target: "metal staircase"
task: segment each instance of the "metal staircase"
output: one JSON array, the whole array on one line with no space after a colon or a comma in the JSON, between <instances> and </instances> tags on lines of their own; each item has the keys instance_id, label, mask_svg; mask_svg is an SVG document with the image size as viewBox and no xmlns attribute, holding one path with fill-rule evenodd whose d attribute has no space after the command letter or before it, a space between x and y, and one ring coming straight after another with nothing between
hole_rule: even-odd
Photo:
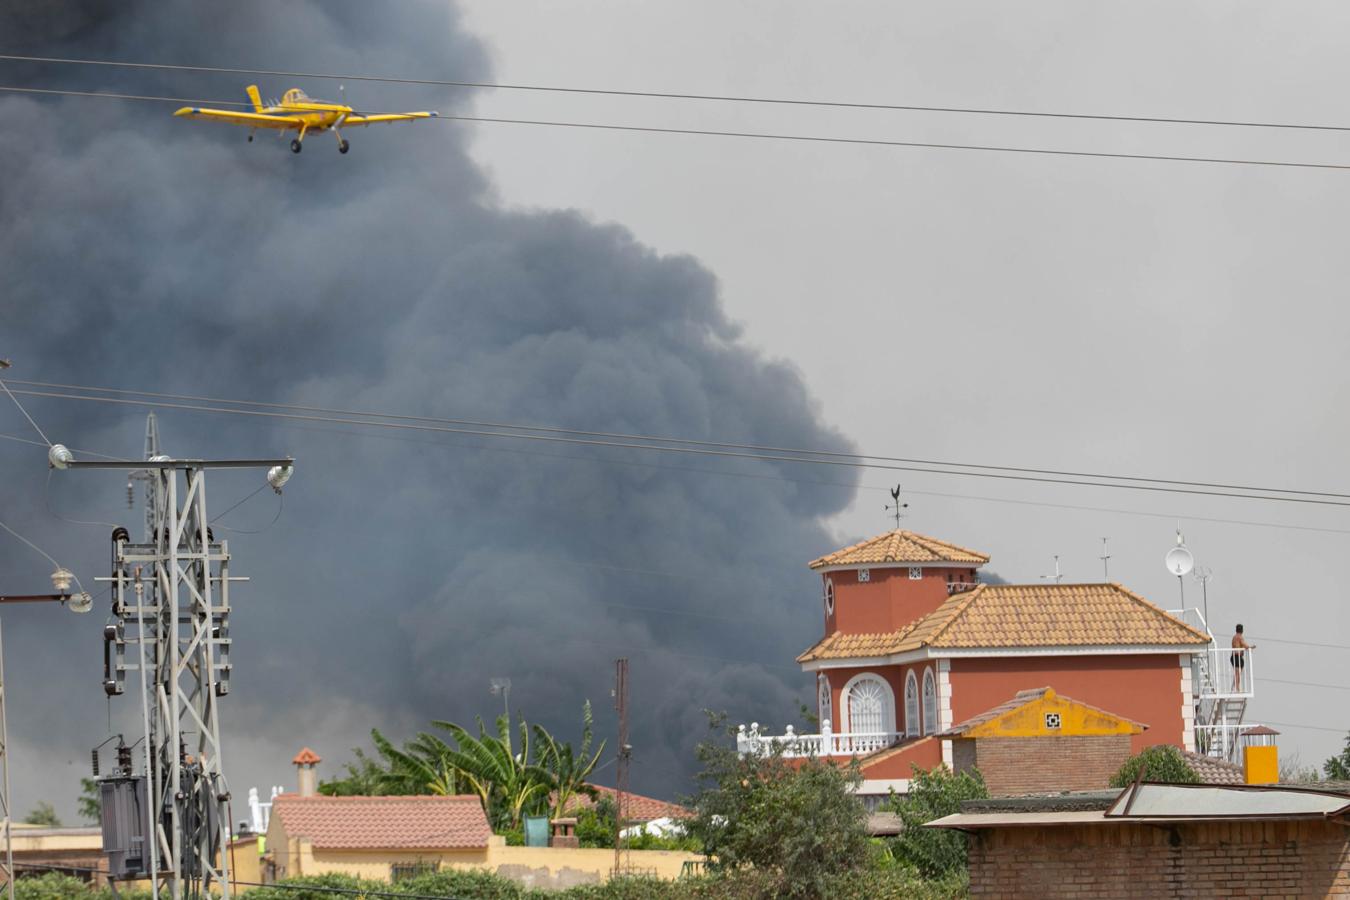
<instances>
[{"instance_id":1,"label":"metal staircase","mask_svg":"<svg viewBox=\"0 0 1350 900\"><path fill-rule=\"evenodd\" d=\"M1254 680L1251 649L1219 648L1198 609L1170 610L1171 615L1210 635L1210 642L1206 649L1191 656L1196 752L1235 763L1240 762L1241 732L1251 724L1245 722L1246 703L1254 694Z\"/></svg>"}]
</instances>

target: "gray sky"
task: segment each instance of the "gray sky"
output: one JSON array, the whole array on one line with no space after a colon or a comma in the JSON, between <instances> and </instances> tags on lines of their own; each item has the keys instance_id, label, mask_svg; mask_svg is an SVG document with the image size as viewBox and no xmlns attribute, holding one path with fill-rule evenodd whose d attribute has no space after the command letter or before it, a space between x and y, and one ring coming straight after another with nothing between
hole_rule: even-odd
<instances>
[{"instance_id":1,"label":"gray sky","mask_svg":"<svg viewBox=\"0 0 1350 900\"><path fill-rule=\"evenodd\" d=\"M801 446L860 447L871 453L1343 491L1344 254L1331 250L1349 182L1343 173L457 125L361 130L345 158L319 139L297 159L273 142L172 119L161 108L0 98L16 127L0 135L18 174L0 184L0 245L10 281L0 311L19 377ZM1318 764L1344 740L1346 692L1265 679L1343 684L1346 652L1262 639L1350 644L1339 579L1350 517L1341 509L772 465L691 464L626 456L611 464L464 448L469 441L429 437L425 443L165 413L165 442L172 452L293 452L303 461L277 526L263 535L232 534L237 570L256 578L236 612L236 683L225 715L232 789L293 782L287 760L306 742L334 766L373 724L400 735L430 719L493 714L487 676L513 676L513 705L566 734L586 696L606 732L613 653L634 655L636 789L668 796L685 788L702 707L729 710L736 719L786 724L811 688L790 659L820 632L811 556L886 527L884 490L899 479L911 493L909 527L986 551L1003 577L1034 581L1060 556L1069 579L1100 579L1100 537L1110 536L1111 576L1170 608L1178 591L1160 563L1177 525L1214 577L1209 606L1222 634L1241 619L1259 647L1251 719L1333 729L1282 728L1284 752ZM192 14L73 12L20 30L17 51L570 85L907 103L1334 123L1348 12L1335 6L1133 5L1116 11L1061 5L514 3L401 3L396 13L336 2ZM433 90L348 83L357 105L556 119L1121 151L1345 161L1339 138L1318 135ZM101 613L77 623L18 610L5 615L16 758L49 762L16 783L18 810L44 796L73 811L74 781L108 724L97 678ZM106 568L106 531L56 519L127 520L120 483L83 475L47 486L39 450L5 442L5 516L91 575ZM138 452L142 413L32 400L39 422L78 446ZM30 84L241 96L239 79L22 69L6 71ZM0 544L6 590L47 574L22 548ZM275 512L268 495L231 514L238 529L263 528ZM253 483L223 478L211 495L228 504ZM332 83L299 83L319 97Z\"/></svg>"}]
</instances>

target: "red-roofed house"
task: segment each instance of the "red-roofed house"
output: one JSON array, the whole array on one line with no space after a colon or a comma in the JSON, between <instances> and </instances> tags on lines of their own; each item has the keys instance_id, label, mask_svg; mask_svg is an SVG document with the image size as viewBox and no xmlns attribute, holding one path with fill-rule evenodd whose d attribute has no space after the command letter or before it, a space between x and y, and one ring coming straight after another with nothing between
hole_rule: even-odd
<instances>
[{"instance_id":1,"label":"red-roofed house","mask_svg":"<svg viewBox=\"0 0 1350 900\"><path fill-rule=\"evenodd\" d=\"M382 877L396 881L401 875L443 864L485 864L492 833L477 796L419 796L349 797L304 796L287 793L274 798L266 841L276 879L337 871L361 877Z\"/></svg>"},{"instance_id":2,"label":"red-roofed house","mask_svg":"<svg viewBox=\"0 0 1350 900\"><path fill-rule=\"evenodd\" d=\"M687 808L676 804L628 792L625 796L624 807L624 819L626 823L644 823L660 819L682 819L691 817L694 813ZM567 815L573 815L580 810L592 807L596 801L583 794L577 794L568 804ZM607 798L614 800L616 792L614 788L594 785L600 799Z\"/></svg>"},{"instance_id":3,"label":"red-roofed house","mask_svg":"<svg viewBox=\"0 0 1350 900\"><path fill-rule=\"evenodd\" d=\"M815 673L821 733L766 735L755 726L742 730L738 743L743 752L761 752L774 741L785 746L790 754L860 759L864 776L863 795L880 799L890 790L906 791L913 765L925 769L953 762L952 736L941 736L955 725L990 713L1019 691L1043 687L1142 726L1128 737L1133 752L1159 742L1232 760L1237 756L1243 709L1253 690L1251 651L1217 646L1197 611L1167 612L1118 584L981 584L977 570L990 560L986 554L912 532L897 529L818 558L809 564L822 577L823 637L796 658L804 671Z\"/></svg>"}]
</instances>

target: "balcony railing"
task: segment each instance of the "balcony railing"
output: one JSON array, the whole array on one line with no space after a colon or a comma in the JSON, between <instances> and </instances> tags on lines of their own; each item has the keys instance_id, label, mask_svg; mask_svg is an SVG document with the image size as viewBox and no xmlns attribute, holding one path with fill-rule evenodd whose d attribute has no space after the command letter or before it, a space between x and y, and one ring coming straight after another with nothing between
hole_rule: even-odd
<instances>
[{"instance_id":1,"label":"balcony railing","mask_svg":"<svg viewBox=\"0 0 1350 900\"><path fill-rule=\"evenodd\" d=\"M1204 660L1202 670L1193 686L1197 698L1250 698L1254 696L1254 684L1253 653L1250 648L1237 649L1217 647L1211 647L1203 654Z\"/></svg>"},{"instance_id":2,"label":"balcony railing","mask_svg":"<svg viewBox=\"0 0 1350 900\"><path fill-rule=\"evenodd\" d=\"M1249 722L1223 722L1210 725L1199 725L1195 726L1196 738L1196 753L1237 763L1241 763L1240 749L1244 746L1259 742L1259 738L1251 737L1243 738L1243 732L1260 726Z\"/></svg>"},{"instance_id":3,"label":"balcony railing","mask_svg":"<svg viewBox=\"0 0 1350 900\"><path fill-rule=\"evenodd\" d=\"M780 747L783 757L792 758L812 756L822 757L863 755L891 747L905 738L901 732L858 732L834 733L826 727L818 734L798 734L790 724L782 735L765 735L760 733L758 722L748 727L740 725L737 734L737 750L743 754L767 755Z\"/></svg>"}]
</instances>

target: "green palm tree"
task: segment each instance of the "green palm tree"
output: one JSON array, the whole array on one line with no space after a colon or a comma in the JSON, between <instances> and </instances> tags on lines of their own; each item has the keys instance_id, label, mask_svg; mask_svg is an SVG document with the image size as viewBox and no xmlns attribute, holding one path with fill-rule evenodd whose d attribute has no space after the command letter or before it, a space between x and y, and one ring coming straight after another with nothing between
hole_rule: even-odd
<instances>
[{"instance_id":1,"label":"green palm tree","mask_svg":"<svg viewBox=\"0 0 1350 900\"><path fill-rule=\"evenodd\" d=\"M503 715L496 720L497 732L495 736L488 733L480 716L476 719L479 733L477 738L458 724L440 720L432 721L434 726L449 731L456 743L456 748L448 751L446 761L458 771L469 788L478 795L490 820L498 826L518 827L523 814L538 807L541 800L545 801L553 784L550 772L530 760L529 728L523 720L519 723L520 752L514 750L509 720Z\"/></svg>"},{"instance_id":2,"label":"green palm tree","mask_svg":"<svg viewBox=\"0 0 1350 900\"><path fill-rule=\"evenodd\" d=\"M542 725L533 726L537 744L540 748L538 755L539 762L551 775L551 789L555 794L555 816L565 814L572 799L579 793L585 793L593 799L598 795L595 789L586 783L586 778L594 771L606 745L603 740L592 756L590 751L593 741L593 721L591 705L587 700L583 708L583 722L582 739L579 751L574 753L571 743L557 741Z\"/></svg>"}]
</instances>

